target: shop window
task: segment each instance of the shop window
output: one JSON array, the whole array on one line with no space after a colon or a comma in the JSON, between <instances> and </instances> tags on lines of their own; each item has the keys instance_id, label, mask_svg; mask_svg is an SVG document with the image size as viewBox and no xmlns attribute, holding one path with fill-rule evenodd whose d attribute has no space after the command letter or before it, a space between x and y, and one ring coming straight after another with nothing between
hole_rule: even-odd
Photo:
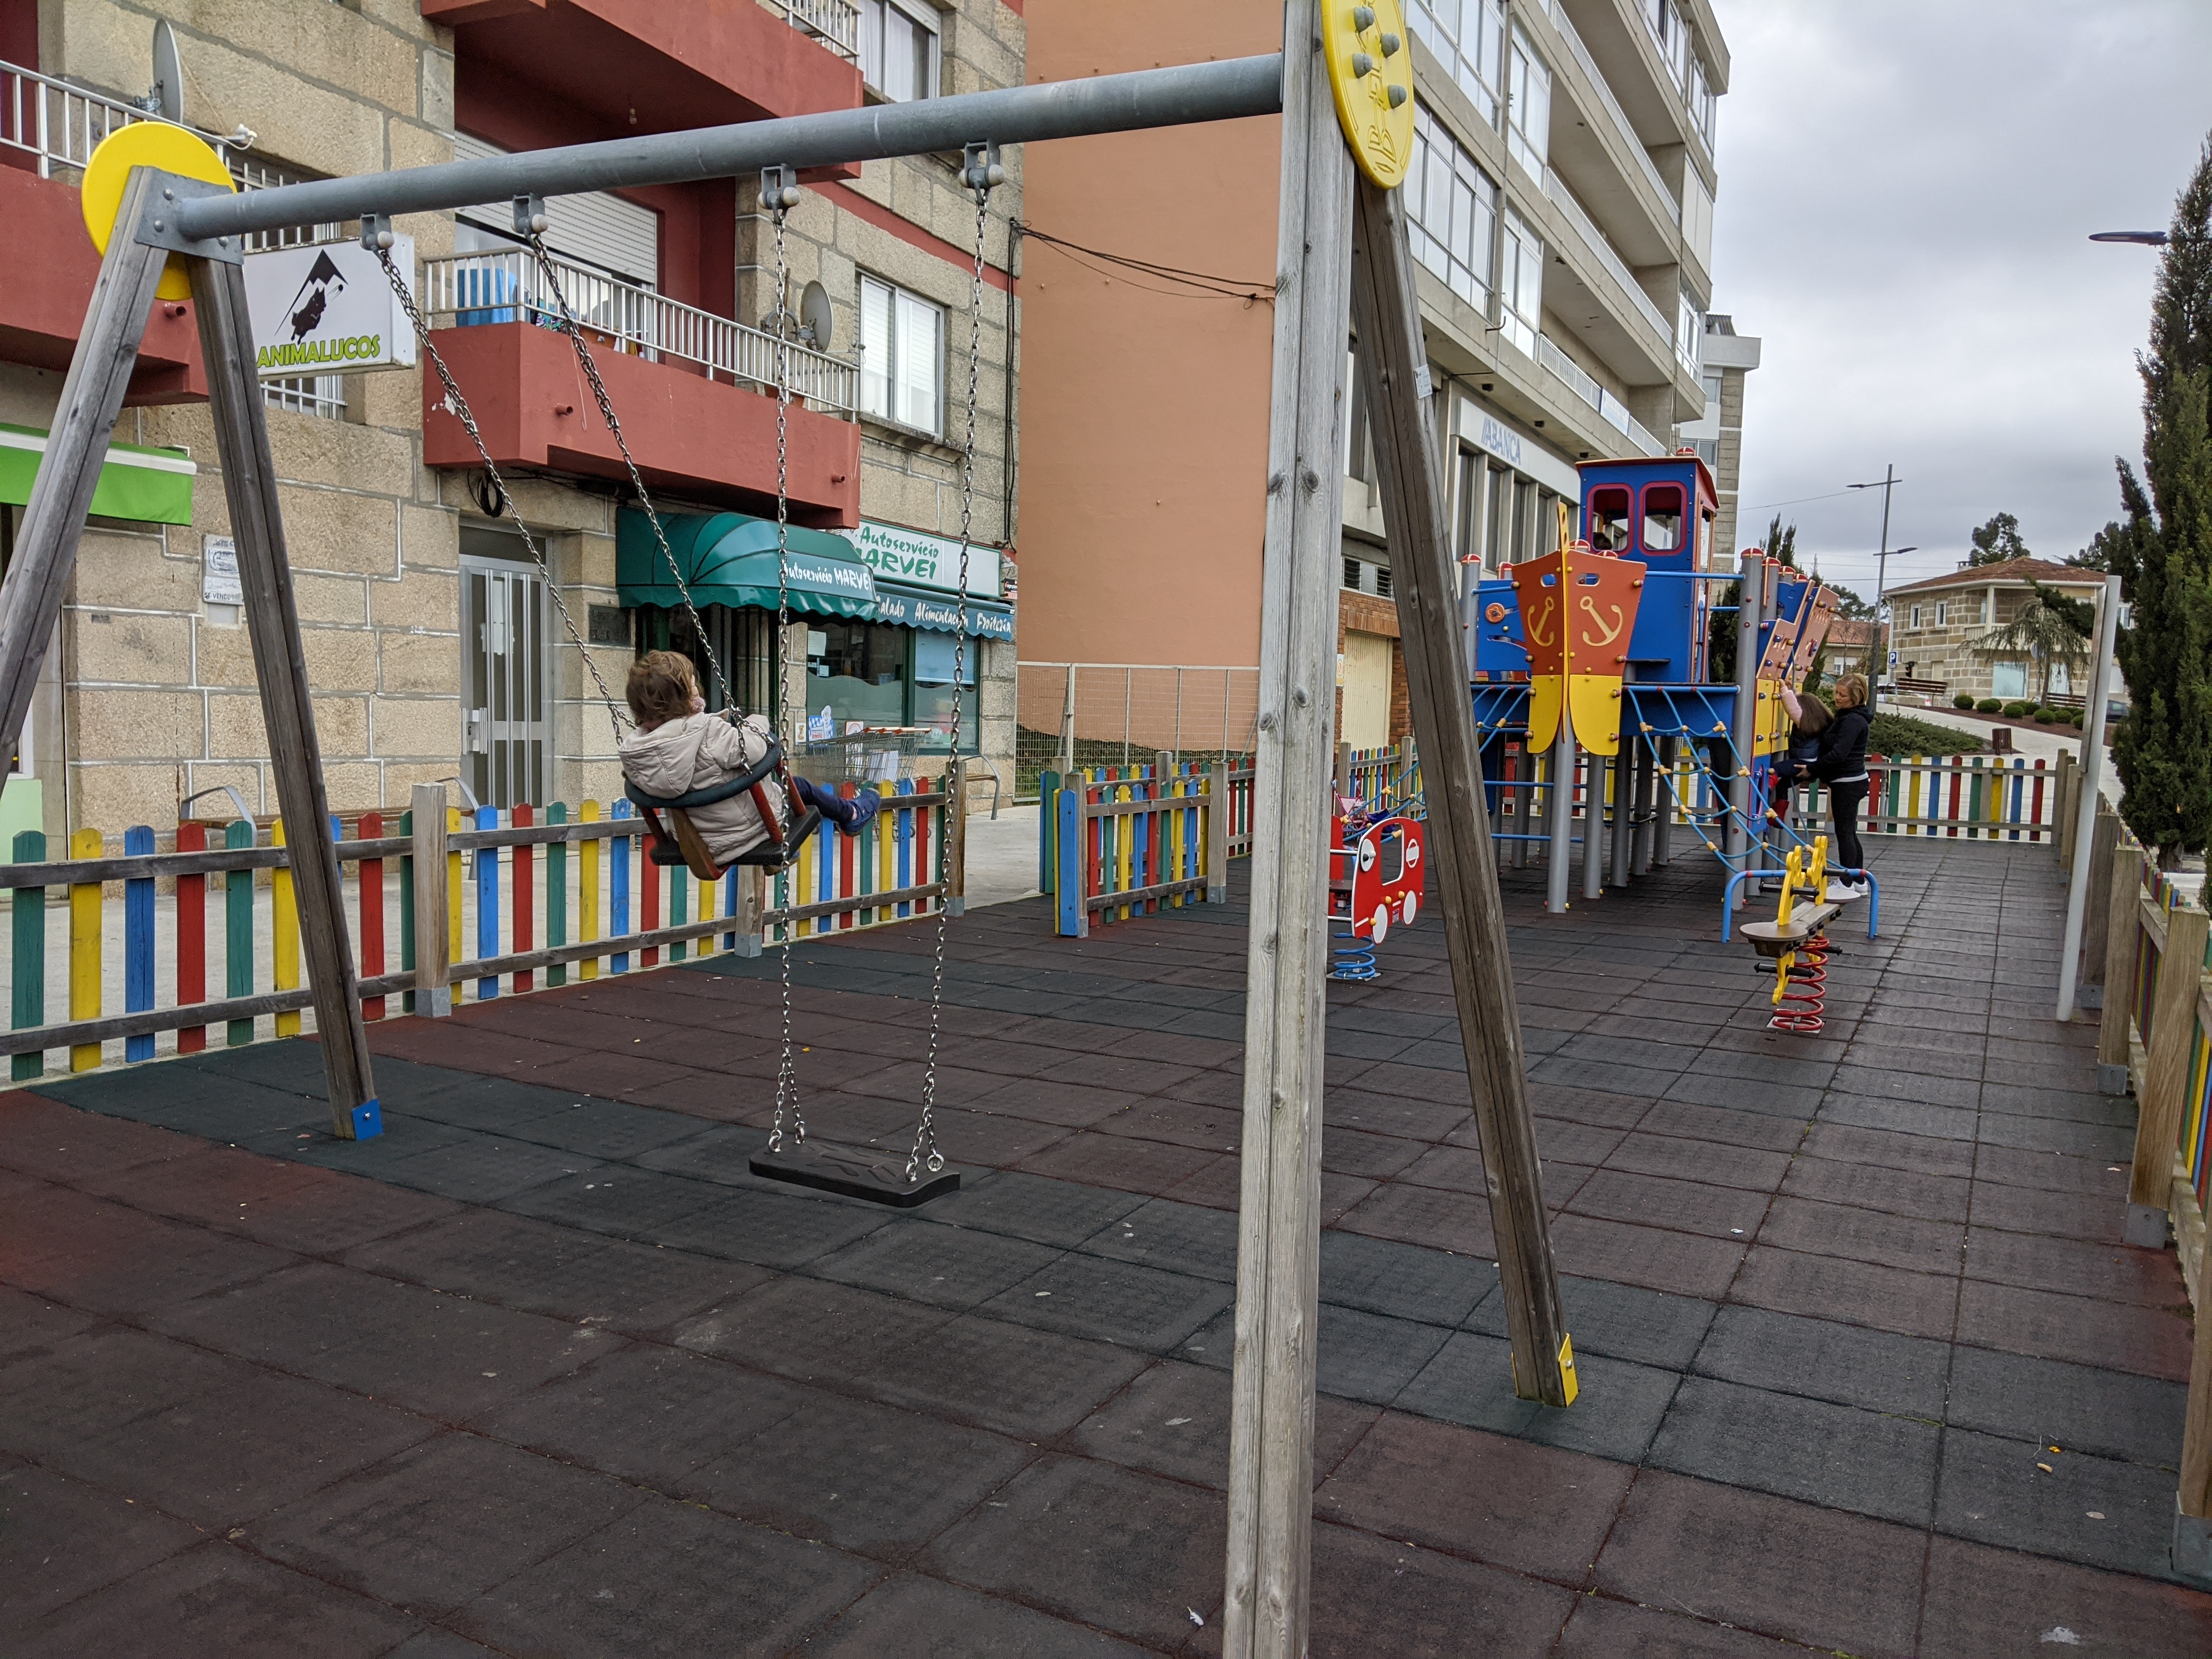
<instances>
[{"instance_id":1,"label":"shop window","mask_svg":"<svg viewBox=\"0 0 2212 1659\"><path fill-rule=\"evenodd\" d=\"M950 735L956 696L959 705L960 753L979 753L979 706L976 687L980 641L970 639L961 651L957 635L917 629L912 633L914 672L913 723Z\"/></svg>"},{"instance_id":2,"label":"shop window","mask_svg":"<svg viewBox=\"0 0 2212 1659\"><path fill-rule=\"evenodd\" d=\"M1685 517L1682 489L1679 484L1646 486L1644 494L1643 549L1647 552L1672 551L1681 545Z\"/></svg>"},{"instance_id":3,"label":"shop window","mask_svg":"<svg viewBox=\"0 0 2212 1659\"><path fill-rule=\"evenodd\" d=\"M860 279L861 406L865 414L937 437L941 432L943 313L940 307L873 277Z\"/></svg>"},{"instance_id":4,"label":"shop window","mask_svg":"<svg viewBox=\"0 0 2212 1659\"><path fill-rule=\"evenodd\" d=\"M907 723L906 629L867 622L824 618L818 626L810 624L807 637L809 717L818 717L826 708L838 733L853 721L872 726L897 726Z\"/></svg>"},{"instance_id":5,"label":"shop window","mask_svg":"<svg viewBox=\"0 0 2212 1659\"><path fill-rule=\"evenodd\" d=\"M927 5L902 3L902 0L860 0L860 64L866 84L889 101L908 101L937 95L940 52L936 12Z\"/></svg>"}]
</instances>

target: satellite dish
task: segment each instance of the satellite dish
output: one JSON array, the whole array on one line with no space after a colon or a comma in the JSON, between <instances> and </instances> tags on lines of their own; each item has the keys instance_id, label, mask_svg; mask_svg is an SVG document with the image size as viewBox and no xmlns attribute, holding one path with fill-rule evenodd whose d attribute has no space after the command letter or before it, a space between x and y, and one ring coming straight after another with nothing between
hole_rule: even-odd
<instances>
[{"instance_id":1,"label":"satellite dish","mask_svg":"<svg viewBox=\"0 0 2212 1659\"><path fill-rule=\"evenodd\" d=\"M830 298L824 286L819 281L809 281L803 289L799 304L801 337L817 351L830 351L834 327L834 316Z\"/></svg>"},{"instance_id":2,"label":"satellite dish","mask_svg":"<svg viewBox=\"0 0 2212 1659\"><path fill-rule=\"evenodd\" d=\"M148 109L169 122L182 125L184 121L184 92L182 70L173 31L166 19L155 22L153 36L152 59L155 80L148 99Z\"/></svg>"}]
</instances>

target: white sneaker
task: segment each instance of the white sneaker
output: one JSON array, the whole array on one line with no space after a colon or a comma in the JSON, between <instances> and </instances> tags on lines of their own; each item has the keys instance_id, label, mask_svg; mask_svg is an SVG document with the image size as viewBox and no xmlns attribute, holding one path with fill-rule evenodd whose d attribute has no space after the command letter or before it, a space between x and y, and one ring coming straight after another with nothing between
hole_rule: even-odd
<instances>
[{"instance_id":1,"label":"white sneaker","mask_svg":"<svg viewBox=\"0 0 2212 1659\"><path fill-rule=\"evenodd\" d=\"M1826 888L1826 897L1828 902L1847 902L1863 896L1864 889L1838 879L1831 881Z\"/></svg>"}]
</instances>

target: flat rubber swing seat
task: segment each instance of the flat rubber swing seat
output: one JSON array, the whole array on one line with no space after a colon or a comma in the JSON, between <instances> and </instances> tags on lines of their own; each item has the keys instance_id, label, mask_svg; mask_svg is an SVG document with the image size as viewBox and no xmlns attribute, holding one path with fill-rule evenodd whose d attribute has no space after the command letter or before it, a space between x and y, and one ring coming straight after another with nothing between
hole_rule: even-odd
<instances>
[{"instance_id":1,"label":"flat rubber swing seat","mask_svg":"<svg viewBox=\"0 0 2212 1659\"><path fill-rule=\"evenodd\" d=\"M1825 901L1815 904L1800 905L1794 908L1789 923L1765 921L1744 924L1740 929L1741 936L1753 943L1759 956L1778 958L1802 945L1843 912L1841 903Z\"/></svg>"},{"instance_id":2,"label":"flat rubber swing seat","mask_svg":"<svg viewBox=\"0 0 2212 1659\"><path fill-rule=\"evenodd\" d=\"M821 1190L865 1201L899 1208L914 1208L958 1189L962 1172L950 1166L908 1183L906 1178L906 1158L901 1154L810 1140L782 1152L759 1151L750 1156L748 1167L756 1176Z\"/></svg>"}]
</instances>

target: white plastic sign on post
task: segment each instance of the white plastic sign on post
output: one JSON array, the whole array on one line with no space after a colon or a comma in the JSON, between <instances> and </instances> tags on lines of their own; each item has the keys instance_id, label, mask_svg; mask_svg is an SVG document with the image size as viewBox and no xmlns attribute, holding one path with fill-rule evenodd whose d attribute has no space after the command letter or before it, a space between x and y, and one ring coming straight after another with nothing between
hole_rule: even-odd
<instances>
[{"instance_id":1,"label":"white plastic sign on post","mask_svg":"<svg viewBox=\"0 0 2212 1659\"><path fill-rule=\"evenodd\" d=\"M354 241L268 250L246 255L244 268L258 371L264 378L348 374L413 367L416 361L416 338L376 256ZM397 237L391 256L403 274L414 270L412 238Z\"/></svg>"}]
</instances>

